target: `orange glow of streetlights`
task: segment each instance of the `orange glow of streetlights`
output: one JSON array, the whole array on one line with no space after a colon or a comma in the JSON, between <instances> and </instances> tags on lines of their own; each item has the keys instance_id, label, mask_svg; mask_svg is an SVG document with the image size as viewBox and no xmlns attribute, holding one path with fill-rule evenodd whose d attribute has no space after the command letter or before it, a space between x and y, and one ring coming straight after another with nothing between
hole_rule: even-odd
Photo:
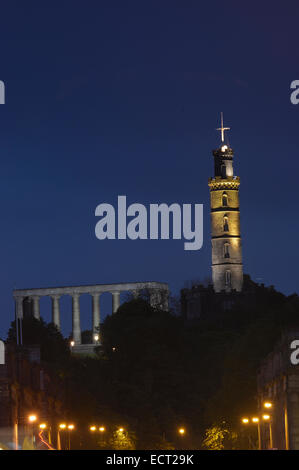
<instances>
[{"instance_id":1,"label":"orange glow of streetlights","mask_svg":"<svg viewBox=\"0 0 299 470\"><path fill-rule=\"evenodd\" d=\"M91 432L95 432L96 430L96 426L90 426L90 428L89 428Z\"/></svg>"},{"instance_id":2,"label":"orange glow of streetlights","mask_svg":"<svg viewBox=\"0 0 299 470\"><path fill-rule=\"evenodd\" d=\"M121 427L117 430L121 433L124 432L124 428Z\"/></svg>"},{"instance_id":3,"label":"orange glow of streetlights","mask_svg":"<svg viewBox=\"0 0 299 470\"><path fill-rule=\"evenodd\" d=\"M43 430L47 428L47 427L46 423L41 423L39 426L39 428Z\"/></svg>"},{"instance_id":4,"label":"orange glow of streetlights","mask_svg":"<svg viewBox=\"0 0 299 470\"><path fill-rule=\"evenodd\" d=\"M184 435L185 433L185 429L183 428L179 428L178 432L180 433L178 434Z\"/></svg>"},{"instance_id":5,"label":"orange glow of streetlights","mask_svg":"<svg viewBox=\"0 0 299 470\"><path fill-rule=\"evenodd\" d=\"M105 430L105 428L106 427L103 426L99 427L99 431L102 432L106 431Z\"/></svg>"},{"instance_id":6,"label":"orange glow of streetlights","mask_svg":"<svg viewBox=\"0 0 299 470\"><path fill-rule=\"evenodd\" d=\"M74 424L69 424L68 426L68 430L74 430L75 427Z\"/></svg>"},{"instance_id":7,"label":"orange glow of streetlights","mask_svg":"<svg viewBox=\"0 0 299 470\"><path fill-rule=\"evenodd\" d=\"M242 418L242 423L244 424L248 424L249 423L249 419L247 418Z\"/></svg>"},{"instance_id":8,"label":"orange glow of streetlights","mask_svg":"<svg viewBox=\"0 0 299 470\"><path fill-rule=\"evenodd\" d=\"M271 415L265 414L262 416L263 419L268 421L268 419L269 421L271 417L269 416Z\"/></svg>"},{"instance_id":9,"label":"orange glow of streetlights","mask_svg":"<svg viewBox=\"0 0 299 470\"><path fill-rule=\"evenodd\" d=\"M268 409L272 408L273 404L270 402L265 402L264 405L264 407Z\"/></svg>"},{"instance_id":10,"label":"orange glow of streetlights","mask_svg":"<svg viewBox=\"0 0 299 470\"><path fill-rule=\"evenodd\" d=\"M252 420L253 423L259 423L259 418L257 417L253 417Z\"/></svg>"},{"instance_id":11,"label":"orange glow of streetlights","mask_svg":"<svg viewBox=\"0 0 299 470\"><path fill-rule=\"evenodd\" d=\"M61 423L59 426L60 429L63 430L66 428L66 424L65 423Z\"/></svg>"},{"instance_id":12,"label":"orange glow of streetlights","mask_svg":"<svg viewBox=\"0 0 299 470\"><path fill-rule=\"evenodd\" d=\"M37 421L37 416L33 414L28 416L28 421L31 423L33 423Z\"/></svg>"}]
</instances>

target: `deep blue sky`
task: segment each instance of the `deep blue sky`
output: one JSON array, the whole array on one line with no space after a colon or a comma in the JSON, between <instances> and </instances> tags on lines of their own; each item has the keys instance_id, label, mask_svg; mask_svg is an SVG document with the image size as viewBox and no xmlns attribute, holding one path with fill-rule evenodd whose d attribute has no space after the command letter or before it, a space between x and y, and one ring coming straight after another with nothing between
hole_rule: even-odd
<instances>
[{"instance_id":1,"label":"deep blue sky","mask_svg":"<svg viewBox=\"0 0 299 470\"><path fill-rule=\"evenodd\" d=\"M209 275L211 260L208 177L213 173L212 149L220 143L217 131L220 110L224 112L225 123L231 127L230 142L235 151L235 173L240 176L241 226L243 241L244 269L255 280L262 280L289 294L298 290L298 237L299 107L290 103L290 81L299 79L298 60L298 2L267 2L213 1L209 2L187 1L61 1L11 2L1 5L0 39L1 43L0 78L6 85L6 104L0 107L0 190L1 198L0 291L1 311L0 334L5 335L14 313L12 288L18 288L146 280L167 281L175 294L187 280L201 279ZM96 206L102 202L116 203L117 195L126 194L130 203L203 203L205 223L204 246L199 252L184 251L182 241L98 241L94 234ZM70 298L62 301L64 333L71 329ZM88 299L82 299L82 328L89 326L91 311ZM44 299L40 306L46 319L50 318L50 299ZM103 305L103 313L110 312L107 295Z\"/></svg>"}]
</instances>

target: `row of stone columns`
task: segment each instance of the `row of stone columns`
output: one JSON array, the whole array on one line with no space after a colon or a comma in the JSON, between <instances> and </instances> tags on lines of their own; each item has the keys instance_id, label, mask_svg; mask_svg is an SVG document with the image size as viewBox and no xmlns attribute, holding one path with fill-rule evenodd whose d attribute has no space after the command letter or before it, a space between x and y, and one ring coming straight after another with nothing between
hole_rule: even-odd
<instances>
[{"instance_id":1,"label":"row of stone columns","mask_svg":"<svg viewBox=\"0 0 299 470\"><path fill-rule=\"evenodd\" d=\"M80 306L80 293L75 293L70 295L72 296L72 332L75 345L81 344ZM96 335L99 335L100 319L100 293L91 293L92 299L92 328L93 342L96 343ZM52 321L59 330L60 328L60 304L59 302L61 295L56 294L50 296L52 300ZM40 296L35 295L29 297L32 301L33 309L32 309L34 318L40 319L40 307L39 302ZM166 305L165 300L161 301L161 293L157 291L153 291L150 296L150 304L160 306ZM120 292L114 291L112 294L112 313L116 313L120 305ZM16 300L16 313L18 318L23 318L23 303L24 297L19 296L15 298ZM136 299L139 294L138 289L131 292ZM166 299L167 305L168 303L168 299Z\"/></svg>"},{"instance_id":2,"label":"row of stone columns","mask_svg":"<svg viewBox=\"0 0 299 470\"><path fill-rule=\"evenodd\" d=\"M72 294L72 323L73 339L76 344L81 344L80 308L79 298L80 300L80 294ZM94 338L99 333L100 319L100 292L92 294L92 324L93 342L96 342ZM61 295L51 295L52 303L52 321L59 330L60 328L60 306L59 302ZM33 296L31 297L33 304L33 317L40 320L40 313L39 296ZM120 305L120 292L112 292L112 312L115 313L118 309ZM23 297L16 297L17 318L23 318Z\"/></svg>"}]
</instances>

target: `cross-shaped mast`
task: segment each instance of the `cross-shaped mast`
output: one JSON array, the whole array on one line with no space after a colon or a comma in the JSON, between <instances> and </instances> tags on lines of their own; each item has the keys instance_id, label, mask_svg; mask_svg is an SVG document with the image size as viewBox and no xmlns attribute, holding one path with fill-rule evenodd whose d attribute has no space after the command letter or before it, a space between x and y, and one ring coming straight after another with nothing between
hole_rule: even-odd
<instances>
[{"instance_id":1,"label":"cross-shaped mast","mask_svg":"<svg viewBox=\"0 0 299 470\"><path fill-rule=\"evenodd\" d=\"M230 130L230 128L228 127L223 127L223 114L221 111L221 127L216 129L217 130L221 131L221 141L224 142L224 133L226 130Z\"/></svg>"}]
</instances>

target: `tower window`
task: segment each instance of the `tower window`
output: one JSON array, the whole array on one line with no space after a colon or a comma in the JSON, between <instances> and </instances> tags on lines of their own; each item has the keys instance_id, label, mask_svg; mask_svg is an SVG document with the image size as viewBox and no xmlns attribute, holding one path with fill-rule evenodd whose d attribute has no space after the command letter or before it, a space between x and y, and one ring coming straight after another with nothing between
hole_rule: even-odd
<instances>
[{"instance_id":1,"label":"tower window","mask_svg":"<svg viewBox=\"0 0 299 470\"><path fill-rule=\"evenodd\" d=\"M228 206L228 197L226 193L223 193L222 198L222 205L224 206Z\"/></svg>"},{"instance_id":2,"label":"tower window","mask_svg":"<svg viewBox=\"0 0 299 470\"><path fill-rule=\"evenodd\" d=\"M228 217L226 214L223 219L223 230L224 232L228 232L229 230Z\"/></svg>"},{"instance_id":3,"label":"tower window","mask_svg":"<svg viewBox=\"0 0 299 470\"><path fill-rule=\"evenodd\" d=\"M231 271L229 270L228 269L225 273L225 286L227 287L231 287Z\"/></svg>"},{"instance_id":4,"label":"tower window","mask_svg":"<svg viewBox=\"0 0 299 470\"><path fill-rule=\"evenodd\" d=\"M227 165L223 164L221 166L221 174L222 178L226 178L226 166Z\"/></svg>"},{"instance_id":5,"label":"tower window","mask_svg":"<svg viewBox=\"0 0 299 470\"><path fill-rule=\"evenodd\" d=\"M229 243L225 242L227 243L224 243L224 258L230 258L229 247Z\"/></svg>"}]
</instances>

